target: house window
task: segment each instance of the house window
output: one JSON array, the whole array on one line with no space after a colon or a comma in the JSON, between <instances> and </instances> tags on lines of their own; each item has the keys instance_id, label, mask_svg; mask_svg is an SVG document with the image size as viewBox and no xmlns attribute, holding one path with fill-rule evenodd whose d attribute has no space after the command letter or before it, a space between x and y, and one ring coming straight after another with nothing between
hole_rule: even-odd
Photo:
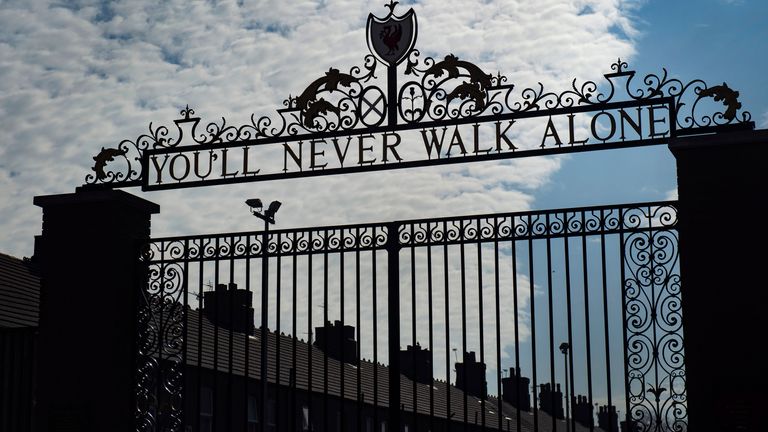
<instances>
[{"instance_id":1,"label":"house window","mask_svg":"<svg viewBox=\"0 0 768 432\"><path fill-rule=\"evenodd\" d=\"M257 403L257 398L249 394L248 398L247 413L247 428L248 432L259 432L258 424Z\"/></svg>"},{"instance_id":2,"label":"house window","mask_svg":"<svg viewBox=\"0 0 768 432\"><path fill-rule=\"evenodd\" d=\"M310 426L309 415L309 409L307 406L303 406L302 409L302 431L307 431L311 430Z\"/></svg>"},{"instance_id":3,"label":"house window","mask_svg":"<svg viewBox=\"0 0 768 432\"><path fill-rule=\"evenodd\" d=\"M200 429L199 427L200 432L212 432L213 426L213 393L211 388L203 386L201 387L199 415Z\"/></svg>"},{"instance_id":4,"label":"house window","mask_svg":"<svg viewBox=\"0 0 768 432\"><path fill-rule=\"evenodd\" d=\"M276 403L274 399L268 399L266 406L266 414L265 419L268 432L269 431L276 431Z\"/></svg>"}]
</instances>

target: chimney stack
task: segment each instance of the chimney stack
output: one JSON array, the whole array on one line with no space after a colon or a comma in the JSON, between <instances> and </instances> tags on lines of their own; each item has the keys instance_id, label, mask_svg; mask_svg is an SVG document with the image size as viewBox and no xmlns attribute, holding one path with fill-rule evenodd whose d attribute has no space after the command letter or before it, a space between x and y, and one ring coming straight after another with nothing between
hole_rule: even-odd
<instances>
[{"instance_id":1,"label":"chimney stack","mask_svg":"<svg viewBox=\"0 0 768 432\"><path fill-rule=\"evenodd\" d=\"M556 389L553 391L551 383L541 384L540 387L539 399L540 403L540 409L554 417L560 419L564 419L563 400L563 396L559 384L556 385Z\"/></svg>"},{"instance_id":2,"label":"chimney stack","mask_svg":"<svg viewBox=\"0 0 768 432\"><path fill-rule=\"evenodd\" d=\"M510 376L502 379L503 400L513 406L518 408L522 411L530 411L531 407L530 394L529 389L530 379L521 375L519 368L510 368Z\"/></svg>"},{"instance_id":3,"label":"chimney stack","mask_svg":"<svg viewBox=\"0 0 768 432\"><path fill-rule=\"evenodd\" d=\"M203 293L203 305L202 314L215 325L232 331L252 334L254 326L254 310L252 306L252 292L237 288L237 284L233 283L226 284L218 284L214 291L208 291Z\"/></svg>"},{"instance_id":4,"label":"chimney stack","mask_svg":"<svg viewBox=\"0 0 768 432\"><path fill-rule=\"evenodd\" d=\"M317 327L315 329L316 336L314 346L325 352L330 357L345 363L357 365L357 343L355 339L354 327L349 325L343 325L340 321L336 320L333 324L327 321L325 326Z\"/></svg>"},{"instance_id":5,"label":"chimney stack","mask_svg":"<svg viewBox=\"0 0 768 432\"><path fill-rule=\"evenodd\" d=\"M424 349L417 343L415 347L408 345L406 350L400 350L400 366L402 374L414 381L427 384L431 384L433 379L432 358L432 354L430 350Z\"/></svg>"},{"instance_id":6,"label":"chimney stack","mask_svg":"<svg viewBox=\"0 0 768 432\"><path fill-rule=\"evenodd\" d=\"M605 405L599 407L598 418L598 427L606 431L611 430L615 431L619 431L618 418L616 407L612 405L610 406Z\"/></svg>"},{"instance_id":7,"label":"chimney stack","mask_svg":"<svg viewBox=\"0 0 768 432\"><path fill-rule=\"evenodd\" d=\"M586 427L591 427L594 423L594 419L593 408L588 399L587 396L578 395L572 399L572 414L575 421Z\"/></svg>"},{"instance_id":8,"label":"chimney stack","mask_svg":"<svg viewBox=\"0 0 768 432\"><path fill-rule=\"evenodd\" d=\"M463 355L463 363L456 363L455 365L457 376L456 383L456 387L462 390L466 393L484 399L487 397L487 384L485 379L486 369L486 365L481 362L477 362L475 352L472 351Z\"/></svg>"}]
</instances>

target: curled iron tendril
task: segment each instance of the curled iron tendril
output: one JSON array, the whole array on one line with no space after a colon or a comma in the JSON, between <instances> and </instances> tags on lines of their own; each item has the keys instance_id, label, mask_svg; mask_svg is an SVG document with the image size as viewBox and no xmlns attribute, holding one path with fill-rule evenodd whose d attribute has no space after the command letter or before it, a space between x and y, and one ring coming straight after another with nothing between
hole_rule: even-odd
<instances>
[{"instance_id":1,"label":"curled iron tendril","mask_svg":"<svg viewBox=\"0 0 768 432\"><path fill-rule=\"evenodd\" d=\"M543 84L531 87L517 87L498 71L495 76L485 72L479 66L450 54L439 60L429 57L422 59L419 51L414 49L406 57L405 80L397 91L397 120L410 125L424 121L449 121L471 118L481 122L485 118L502 114L526 113L586 106L599 110L602 105L622 100L643 101L670 98L674 101L676 129L679 134L686 129L742 124L753 127L751 113L741 110L740 93L724 83L710 87L700 79L686 83L670 76L665 68L661 74L647 74L637 83L636 74L621 58L611 65L612 72L605 74L602 82L573 80L569 89L559 92L545 90ZM180 111L181 118L175 120L175 134L166 126L155 127L150 123L148 132L133 140L123 140L115 147L102 149L94 158L93 173L86 174L85 185L102 184L119 185L138 182L142 177L141 158L145 150L176 147L183 143L203 147L218 144L319 133L364 131L382 125L386 116L387 90L375 84L377 59L367 54L362 66L354 66L346 74L332 67L296 96L289 95L275 117L251 115L249 123L239 126L228 124L225 118L201 127L201 120L189 106Z\"/></svg>"}]
</instances>

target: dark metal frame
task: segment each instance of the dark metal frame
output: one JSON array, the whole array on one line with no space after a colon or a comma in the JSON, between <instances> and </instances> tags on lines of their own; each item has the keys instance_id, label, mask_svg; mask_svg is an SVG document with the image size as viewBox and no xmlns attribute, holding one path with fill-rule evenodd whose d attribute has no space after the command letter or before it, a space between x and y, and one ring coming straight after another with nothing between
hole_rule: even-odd
<instances>
[{"instance_id":1,"label":"dark metal frame","mask_svg":"<svg viewBox=\"0 0 768 432\"><path fill-rule=\"evenodd\" d=\"M608 346L608 288L606 280L606 235L620 238L623 353L627 421L634 422L635 430L678 431L687 423L676 224L677 214L675 202L649 203L416 220L385 223L247 232L154 239L147 244L140 260L149 268L147 285L140 289L145 301L139 317L141 331L137 390L139 430L180 430L183 420L183 401L184 393L183 376L186 360L188 296L193 282L186 277L190 263L197 263L259 259L263 261L287 259L294 260L293 288L296 299L296 258L303 255L318 256L323 258L323 299L328 300L328 254L343 254L355 254L358 300L356 318L359 323L360 252L377 251L387 254L387 317L400 317L401 292L410 282L400 277L401 254L410 254L412 299L416 297L414 250L425 249L428 257L429 349L433 349L432 278L432 252L443 250L446 261L449 247L460 247L462 263L462 348L466 351L467 326L464 248L476 244L479 259L481 243L494 245L495 262L499 263L499 245L509 243L514 248L528 248L529 274L533 280L533 242L545 241L549 311L550 378L555 375L555 343L552 331L552 242L561 239L567 252L571 239L581 240L585 298L589 297L586 254L587 239L599 239L601 247L602 307L608 387L608 405L613 405L610 392L611 353ZM388 318L389 350L389 407L403 407L389 410L389 428L401 426L416 408L401 405L401 397L411 390L414 404L417 396L415 383L412 389L401 388L399 359L401 322ZM570 263L566 252L565 261L568 301L568 345L577 350L572 334L570 270L579 263ZM586 342L589 400L592 405L592 366L589 335ZM500 330L497 318L496 339L498 395L501 391ZM515 363L519 366L517 285L515 281ZM495 270L495 315L499 316L500 293L498 264ZM434 393L429 393L429 423L435 422ZM328 358L326 354L323 373L326 402L328 397ZM416 344L416 309L412 301L412 343ZM532 361L534 389L537 384L536 349L534 344ZM538 431L539 411L534 394L534 429ZM261 358L263 394L267 391L264 376L266 357ZM573 384L574 364L570 355L567 374ZM502 429L502 409L498 405L495 424ZM588 336L590 319L589 302L584 304ZM532 342L536 343L536 317L532 317ZM483 399L481 425L486 426L486 403ZM294 335L296 331L296 309L292 318ZM261 289L261 298L267 298L269 289ZM232 353L230 347L228 370L232 370ZM481 341L480 362L486 360ZM482 291L480 291L480 322L482 318ZM467 415L467 393L462 404ZM521 428L518 408L516 431ZM569 430L577 430L573 417ZM216 280L227 280L216 271ZM447 264L444 282L448 290ZM296 340L294 336L293 351L295 364ZM535 281L531 280L531 301ZM373 279L377 279L374 259ZM358 399L358 414L363 400ZM328 321L327 307L323 319Z\"/></svg>"},{"instance_id":2,"label":"dark metal frame","mask_svg":"<svg viewBox=\"0 0 768 432\"><path fill-rule=\"evenodd\" d=\"M290 178L339 174L585 151L612 148L664 144L671 138L686 135L755 128L750 112L740 110L739 93L726 84L710 86L700 79L687 82L669 76L665 68L661 74L647 74L636 84L636 72L628 69L628 64L619 58L601 82L572 80L571 88L559 93L544 89L543 84L519 90L499 73L493 76L472 63L450 54L441 59L421 58L419 50L412 48L416 37L415 14L412 9L402 16L394 15L395 1L386 19L406 23L405 15L413 15L413 42L399 61L405 61L402 86L398 84L398 64L386 62L373 51L365 57L362 67L354 66L346 74L332 67L297 96L289 96L275 118L252 115L250 123L242 125L229 125L224 117L220 122L210 122L200 131L201 120L189 106L181 111L182 118L174 120L175 128L149 125L149 132L133 140L123 140L114 148L105 148L95 157L94 174L87 174L85 187L119 188L140 186L144 191ZM606 141L584 145L559 145L545 148L372 165L362 164L339 168L200 180L179 183L149 184L148 170L152 156L324 139L328 138L453 126L592 112L597 113L623 108L666 105L671 115L669 134L646 139ZM386 67L387 86L383 88L375 82L378 63ZM111 164L120 159L123 171ZM186 127L191 127L190 137L183 135Z\"/></svg>"},{"instance_id":3,"label":"dark metal frame","mask_svg":"<svg viewBox=\"0 0 768 432\"><path fill-rule=\"evenodd\" d=\"M392 59L370 46L372 53L345 74L332 67L297 96L289 96L274 117L252 115L249 124L231 125L224 119L203 125L188 106L173 127L149 125L149 132L100 151L83 188L140 187L153 190L405 168L662 144L675 137L755 128L749 112L740 110L739 93L725 85L708 86L702 79L684 82L663 72L640 77L619 59L601 81L571 82L570 88L557 93L540 85L519 90L505 76L488 74L476 65L450 54L441 59L423 58L414 46L417 32L414 11L395 16L396 2L389 2L389 15L375 22L413 23L411 42ZM447 254L450 246L461 247L462 348L466 351L465 247L476 244L479 263L482 244L493 244L495 262L499 262L499 244L511 243L514 287L515 365L521 364L518 342L517 253L527 254L531 288L531 320L535 323L533 241L545 241L547 271L552 267L551 242L564 239L570 357L566 354L566 368L573 394L574 358L571 275L568 257L569 239L580 239L582 256L587 254L586 238L599 238L601 249L603 336L609 340L606 271L606 235L620 236L622 323L627 421L636 431L679 431L687 428L687 419L675 203L666 202L404 221L397 222L154 239L142 248L141 260L147 271L147 282L140 290L143 302L138 315L139 332L136 399L137 430L179 430L183 422L184 370L187 364L188 272L191 263L247 260L260 257L266 269L270 258L278 260L306 255L311 268L312 256L321 255L325 266L324 297L328 298L328 253L341 253L354 253L359 302L360 252L377 251L387 253L387 316L400 317L400 289L408 284L399 275L401 253L410 251L412 271L416 250L425 250L428 258L429 346L433 347L432 281L443 277L446 291L445 321L449 322ZM639 107L665 107L671 115L668 133L634 140L616 140L577 145L556 145L531 149L389 163L163 184L149 184L150 159L154 156L445 127L618 110ZM389 407L401 407L400 368L399 359L400 323L395 318L389 321ZM546 278L549 319L549 375L555 376L552 272ZM586 319L586 355L589 404L593 404L591 330ZM261 350L262 429L265 421L267 343ZM446 264L443 275L432 275L432 250L442 251ZM389 410L389 429L398 430L407 407ZM501 383L500 326L496 320L497 381ZM501 300L498 267L494 273L496 318ZM533 327L532 379L537 385L536 336ZM429 390L429 425L435 421L434 391ZM588 299L587 261L582 259L584 298ZM377 69L386 67L386 87L378 84ZM412 342L416 344L416 305L410 310L413 327ZM324 359L323 377L327 396L328 355ZM378 380L374 374L373 404L378 405ZM266 340L266 310L262 311L262 342ZM538 429L538 403L534 395L534 429ZM374 364L378 361L376 350L377 323L374 319ZM611 376L608 372L608 406L612 405ZM358 414L363 404L358 371ZM611 355L606 342L605 362L610 372ZM485 427L487 410L483 399L481 423ZM416 297L416 282L411 274L411 297ZM499 404L497 426L502 429L502 410ZM308 323L311 335L312 307L310 298ZM296 274L294 270L292 299L296 298ZM291 379L294 405L297 377ZM516 429L521 430L521 415L518 407ZM296 335L296 314L294 310L291 328ZM412 413L417 412L414 383ZM446 351L450 340L450 328L446 328ZM585 301L585 316L590 317L589 302ZM374 281L377 269L375 257L372 262ZM295 363L296 337L291 344ZM467 393L462 406L467 416ZM268 298L268 289L262 289L262 299ZM486 361L481 342L480 359ZM246 338L245 363L249 362ZM267 270L261 285L267 286ZM573 418L569 430L577 428ZM229 371L233 361L230 347Z\"/></svg>"}]
</instances>

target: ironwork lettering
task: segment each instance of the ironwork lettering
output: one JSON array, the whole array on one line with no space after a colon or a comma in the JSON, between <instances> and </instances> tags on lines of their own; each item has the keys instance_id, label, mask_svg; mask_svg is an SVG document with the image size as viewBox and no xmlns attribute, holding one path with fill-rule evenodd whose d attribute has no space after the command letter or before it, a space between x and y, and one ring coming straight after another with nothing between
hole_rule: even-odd
<instances>
[{"instance_id":1,"label":"ironwork lettering","mask_svg":"<svg viewBox=\"0 0 768 432\"><path fill-rule=\"evenodd\" d=\"M616 121L610 113L602 111L593 116L591 123L591 130L592 136L599 140L603 141L607 141L611 139L615 133L616 129ZM601 116L607 117L608 121L610 125L608 129L608 134L604 136L600 136L598 132L598 122Z\"/></svg>"},{"instance_id":2,"label":"ironwork lettering","mask_svg":"<svg viewBox=\"0 0 768 432\"><path fill-rule=\"evenodd\" d=\"M447 155L449 158L451 154L451 150L454 146L458 146L462 155L466 155L467 153L466 149L463 142L458 126L456 126L450 143L448 147Z\"/></svg>"},{"instance_id":3,"label":"ironwork lettering","mask_svg":"<svg viewBox=\"0 0 768 432\"><path fill-rule=\"evenodd\" d=\"M658 106L651 106L647 108L649 113L650 135L651 138L662 137L666 136L669 132L669 130L662 132L656 132L656 123L664 123L666 120L666 118L657 118L655 112L658 109L664 109L664 107Z\"/></svg>"},{"instance_id":4,"label":"ironwork lettering","mask_svg":"<svg viewBox=\"0 0 768 432\"><path fill-rule=\"evenodd\" d=\"M180 182L184 180L188 175L190 171L190 162L186 155L182 154L177 154L171 159L170 166L170 176L175 180ZM184 162L184 166L183 175L179 176L176 175L176 162L180 157Z\"/></svg>"},{"instance_id":5,"label":"ironwork lettering","mask_svg":"<svg viewBox=\"0 0 768 432\"><path fill-rule=\"evenodd\" d=\"M515 122L514 120L510 120L502 132L501 127L501 122L495 122L496 130L496 152L502 152L502 146L501 142L503 140L509 150L516 150L517 148L507 136L507 133L511 127Z\"/></svg>"},{"instance_id":6,"label":"ironwork lettering","mask_svg":"<svg viewBox=\"0 0 768 432\"><path fill-rule=\"evenodd\" d=\"M642 111L639 106L637 109L637 121L633 120L625 110L620 110L620 114L621 138L623 141L626 137L625 130L625 123L629 123L629 124L635 132L635 134L640 135L642 134Z\"/></svg>"},{"instance_id":7,"label":"ironwork lettering","mask_svg":"<svg viewBox=\"0 0 768 432\"><path fill-rule=\"evenodd\" d=\"M374 164L376 160L375 158L371 159L365 159L364 154L365 151L373 152L373 146L367 147L364 146L364 140L367 138L373 139L375 137L371 134L367 135L362 135L358 136L359 148L359 153L358 164L363 165L367 164L370 165Z\"/></svg>"},{"instance_id":8,"label":"ironwork lettering","mask_svg":"<svg viewBox=\"0 0 768 432\"><path fill-rule=\"evenodd\" d=\"M389 133L383 133L383 162L385 163L388 161L387 152L388 149L397 160L399 162L403 160L397 152L395 148L401 143L401 139L400 135L395 132ZM388 144L388 141L387 137L393 137L397 140L392 144Z\"/></svg>"},{"instance_id":9,"label":"ironwork lettering","mask_svg":"<svg viewBox=\"0 0 768 432\"><path fill-rule=\"evenodd\" d=\"M222 167L221 174L222 178L233 177L238 176L236 175L240 172L237 171L233 172L228 172L227 169L227 159L228 149L223 149L222 152Z\"/></svg>"},{"instance_id":10,"label":"ironwork lettering","mask_svg":"<svg viewBox=\"0 0 768 432\"><path fill-rule=\"evenodd\" d=\"M581 140L575 140L575 127L574 122L575 114L568 114L569 124L569 144L572 146L576 144L584 144L588 142L588 138ZM621 139L624 139L623 135Z\"/></svg>"},{"instance_id":11,"label":"ironwork lettering","mask_svg":"<svg viewBox=\"0 0 768 432\"><path fill-rule=\"evenodd\" d=\"M346 156L349 149L350 142L352 141L352 137L347 137L347 139L343 153L339 146L339 142L338 138L333 138L332 141L341 167L343 167Z\"/></svg>"},{"instance_id":12,"label":"ironwork lettering","mask_svg":"<svg viewBox=\"0 0 768 432\"><path fill-rule=\"evenodd\" d=\"M438 142L437 133L435 128L430 129L429 131L431 134L431 138L427 138L427 130L425 129L421 130L421 134L423 138L424 145L429 158L432 159L433 149L435 149L435 157L438 159L441 153L447 127L442 127L442 133Z\"/></svg>"},{"instance_id":13,"label":"ironwork lettering","mask_svg":"<svg viewBox=\"0 0 768 432\"><path fill-rule=\"evenodd\" d=\"M362 171L424 165L431 163L442 164L527 156L535 151L539 154L564 152L575 146L592 146L624 144L645 145L668 135L671 127L669 106L655 103L623 108L606 109L598 111L563 112L545 117L534 116L491 122L469 122L447 126L426 128L408 127L357 134L346 134L334 136L315 136L308 139L288 138L278 142L244 142L237 146L220 145L205 151L188 146L150 151L146 169L150 173L146 189L160 189L176 187L180 184L214 184L317 175L321 173L342 173L347 170ZM524 130L543 128L541 143L535 147L518 145L516 139L519 126ZM264 169L265 164L278 158L282 152L283 165L281 170ZM577 132L578 125L584 125L587 131L583 136ZM169 177L175 182L166 184Z\"/></svg>"},{"instance_id":14,"label":"ironwork lettering","mask_svg":"<svg viewBox=\"0 0 768 432\"><path fill-rule=\"evenodd\" d=\"M322 169L326 167L328 163L321 164L317 164L316 161L317 156L325 156L325 150L317 150L316 147L317 144L326 144L326 140L320 139L318 140L310 140L310 169L314 170L318 168Z\"/></svg>"},{"instance_id":15,"label":"ironwork lettering","mask_svg":"<svg viewBox=\"0 0 768 432\"><path fill-rule=\"evenodd\" d=\"M397 2L390 3L387 17L369 16L367 27L369 53L362 64L345 71L332 67L286 100L274 116L251 116L250 124L232 125L224 120L204 124L187 105L173 127L151 125L148 132L97 153L85 186L110 188L140 186L145 190L162 189L392 169L614 148L664 144L668 138L690 134L755 129L749 112L741 111L740 93L724 84L711 87L701 80L686 82L668 76L667 72L638 76L620 59L611 65L612 71L603 75L604 81L572 81L566 89L559 92L510 82L501 72L491 75L474 63L451 54L436 58L422 58L415 46L418 24L413 9L400 16L393 11ZM540 130L541 142L521 143L518 131ZM208 151L208 165L201 161L200 152ZM375 70L383 66L386 70L385 78ZM283 158L282 171L278 167L280 150Z\"/></svg>"},{"instance_id":16,"label":"ironwork lettering","mask_svg":"<svg viewBox=\"0 0 768 432\"><path fill-rule=\"evenodd\" d=\"M298 167L301 172L302 168L302 151L303 143L302 141L298 141L298 156L290 146L288 142L283 144L284 150L284 166L283 171L288 172L287 160L289 155L294 162Z\"/></svg>"},{"instance_id":17,"label":"ironwork lettering","mask_svg":"<svg viewBox=\"0 0 768 432\"><path fill-rule=\"evenodd\" d=\"M474 155L483 154L487 154L491 152L492 148L480 149L479 129L479 124L472 125L473 130L474 146Z\"/></svg>"},{"instance_id":18,"label":"ironwork lettering","mask_svg":"<svg viewBox=\"0 0 768 432\"><path fill-rule=\"evenodd\" d=\"M205 175L201 175L200 172L199 156L200 152L198 151L194 152L194 166L195 174L199 179L204 180L212 173L213 167L213 162L218 159L218 155L214 154L214 150L209 150L209 157L208 170ZM247 171L247 169L244 170Z\"/></svg>"},{"instance_id":19,"label":"ironwork lettering","mask_svg":"<svg viewBox=\"0 0 768 432\"><path fill-rule=\"evenodd\" d=\"M256 175L262 170L258 169L254 171L249 171L248 168L248 155L249 147L244 145L243 150L243 175L245 176L252 175Z\"/></svg>"},{"instance_id":20,"label":"ironwork lettering","mask_svg":"<svg viewBox=\"0 0 768 432\"><path fill-rule=\"evenodd\" d=\"M562 142L552 121L552 117L549 117L545 132L540 147L545 149L546 145L546 141L549 136L555 139L555 143L557 146L561 146Z\"/></svg>"},{"instance_id":21,"label":"ironwork lettering","mask_svg":"<svg viewBox=\"0 0 768 432\"><path fill-rule=\"evenodd\" d=\"M158 165L157 160L157 156L152 156L151 159L154 167L157 174L157 184L161 184L162 182L162 172L170 156L166 155L165 155L163 159L163 161L162 165Z\"/></svg>"}]
</instances>

